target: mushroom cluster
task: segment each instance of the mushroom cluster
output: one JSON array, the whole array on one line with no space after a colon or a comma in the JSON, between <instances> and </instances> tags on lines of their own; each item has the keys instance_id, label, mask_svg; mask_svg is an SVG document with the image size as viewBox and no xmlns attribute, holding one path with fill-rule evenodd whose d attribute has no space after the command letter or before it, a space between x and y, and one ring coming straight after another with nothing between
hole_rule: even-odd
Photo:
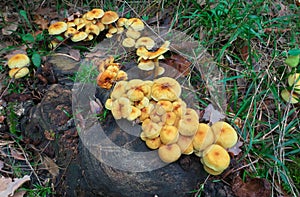
<instances>
[{"instance_id":1,"label":"mushroom cluster","mask_svg":"<svg viewBox=\"0 0 300 197\"><path fill-rule=\"evenodd\" d=\"M211 174L216 175L221 173L229 166L230 158L226 149L235 145L237 141L237 133L227 122L217 122L210 126L205 123L199 123L199 118L198 114L194 109L187 107L187 104L180 98L181 94L181 86L175 79L168 77L161 77L151 81L147 80L135 79L128 81L118 81L114 87L109 99L106 100L105 105L107 109L111 110L112 114L115 119L120 119L124 118L130 121L134 121L141 124L141 130L140 137L145 143L147 147L153 150L157 149L159 158L166 163L171 163L179 159L182 154L189 155L193 153L200 157L206 171Z\"/></svg>"},{"instance_id":2,"label":"mushroom cluster","mask_svg":"<svg viewBox=\"0 0 300 197\"><path fill-rule=\"evenodd\" d=\"M97 77L97 85L101 87L101 88L110 89L112 86L116 81L127 80L127 73L124 71L120 69L120 64L115 62L114 63L114 58L111 56L100 63L98 67L99 73Z\"/></svg>"},{"instance_id":3,"label":"mushroom cluster","mask_svg":"<svg viewBox=\"0 0 300 197\"><path fill-rule=\"evenodd\" d=\"M121 33L124 29L120 27L115 26L116 22L119 18L119 16L116 12L112 11L108 11L104 12L103 10L98 8L94 8L84 14L80 17L75 18L74 20L65 22L63 21L59 21L54 23L49 26L48 31L50 35L60 35L66 38L70 38L74 42L84 41L88 41L92 40L99 35L102 31L106 30L106 38L110 38L116 33Z\"/></svg>"},{"instance_id":4,"label":"mushroom cluster","mask_svg":"<svg viewBox=\"0 0 300 197\"><path fill-rule=\"evenodd\" d=\"M282 90L281 93L282 98L287 102L289 102L293 104L299 103L300 99L300 73L293 73L288 76L288 81L289 89L291 90L286 89Z\"/></svg>"},{"instance_id":5,"label":"mushroom cluster","mask_svg":"<svg viewBox=\"0 0 300 197\"><path fill-rule=\"evenodd\" d=\"M9 76L16 79L21 78L25 76L29 73L28 65L30 64L30 60L28 56L24 54L17 54L9 58L9 59L7 63L8 67L10 68L9 72Z\"/></svg>"}]
</instances>

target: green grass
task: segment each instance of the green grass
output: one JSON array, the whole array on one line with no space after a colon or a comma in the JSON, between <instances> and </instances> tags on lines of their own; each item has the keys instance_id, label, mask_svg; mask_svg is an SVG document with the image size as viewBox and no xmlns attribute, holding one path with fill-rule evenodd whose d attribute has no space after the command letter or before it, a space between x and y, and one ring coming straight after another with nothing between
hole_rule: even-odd
<instances>
[{"instance_id":1,"label":"green grass","mask_svg":"<svg viewBox=\"0 0 300 197\"><path fill-rule=\"evenodd\" d=\"M197 1L182 1L172 23L179 29L184 29L196 39L213 55L223 74L224 78L221 82L226 84L226 90L228 106L226 110L232 123L238 118L242 120L243 126L237 129L243 144L243 155L240 160L252 164L243 171L247 176L267 178L272 184L272 192L275 196L283 193L280 184L289 195L299 196L299 176L294 169L299 159L300 128L299 111L299 105L292 105L284 102L280 97L280 91L287 86L286 77L291 69L284 62L288 50L299 47L299 15L295 14L300 10L292 3L280 1L287 10L281 13L279 4L272 1L256 1L246 2L234 0L223 0L216 3L209 1L202 5L197 4ZM247 46L248 60L242 58L241 50Z\"/></svg>"}]
</instances>

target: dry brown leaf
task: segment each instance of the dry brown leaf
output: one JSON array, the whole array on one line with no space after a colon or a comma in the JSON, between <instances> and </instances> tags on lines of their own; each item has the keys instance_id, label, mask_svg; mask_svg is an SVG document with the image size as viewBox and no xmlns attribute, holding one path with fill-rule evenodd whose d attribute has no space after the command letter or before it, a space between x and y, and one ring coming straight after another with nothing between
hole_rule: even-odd
<instances>
[{"instance_id":1,"label":"dry brown leaf","mask_svg":"<svg viewBox=\"0 0 300 197\"><path fill-rule=\"evenodd\" d=\"M228 152L234 155L234 156L239 155L239 154L242 150L240 148L243 144L243 142L239 141L235 144L236 145L228 149Z\"/></svg>"},{"instance_id":2,"label":"dry brown leaf","mask_svg":"<svg viewBox=\"0 0 300 197\"><path fill-rule=\"evenodd\" d=\"M176 54L172 54L169 58L164 59L163 62L168 65L175 68L176 69L185 76L187 76L190 72L190 67L192 63L189 61L184 57L180 55Z\"/></svg>"},{"instance_id":3,"label":"dry brown leaf","mask_svg":"<svg viewBox=\"0 0 300 197\"><path fill-rule=\"evenodd\" d=\"M77 18L81 17L81 13L77 11L77 12L74 13L68 17L67 16L67 21L72 21L76 18Z\"/></svg>"},{"instance_id":4,"label":"dry brown leaf","mask_svg":"<svg viewBox=\"0 0 300 197\"><path fill-rule=\"evenodd\" d=\"M11 146L9 146L11 155L14 159L19 160L24 160L22 161L26 160L24 156L23 157L23 153L20 152L13 147Z\"/></svg>"},{"instance_id":5,"label":"dry brown leaf","mask_svg":"<svg viewBox=\"0 0 300 197\"><path fill-rule=\"evenodd\" d=\"M245 182L238 176L237 176L233 179L232 190L236 196L243 197L258 197L256 196L263 197L269 197L271 194L271 186L269 182L265 179L261 178L252 178Z\"/></svg>"},{"instance_id":6,"label":"dry brown leaf","mask_svg":"<svg viewBox=\"0 0 300 197\"><path fill-rule=\"evenodd\" d=\"M5 35L10 35L17 30L18 26L18 23L12 23L2 28L2 34Z\"/></svg>"},{"instance_id":7,"label":"dry brown leaf","mask_svg":"<svg viewBox=\"0 0 300 197\"><path fill-rule=\"evenodd\" d=\"M26 175L22 178L16 178L13 180L10 178L1 177L0 180L0 196L3 197L14 196L14 192L24 183L28 181L30 181L30 176Z\"/></svg>"},{"instance_id":8,"label":"dry brown leaf","mask_svg":"<svg viewBox=\"0 0 300 197\"><path fill-rule=\"evenodd\" d=\"M48 29L48 27L49 21L48 21L45 19L40 15L35 15L35 19L34 21L38 26L39 24L39 27L43 30Z\"/></svg>"},{"instance_id":9,"label":"dry brown leaf","mask_svg":"<svg viewBox=\"0 0 300 197\"><path fill-rule=\"evenodd\" d=\"M44 165L45 165L46 168L53 177L56 177L59 173L59 168L57 164L50 158L46 156L44 156L42 160Z\"/></svg>"},{"instance_id":10,"label":"dry brown leaf","mask_svg":"<svg viewBox=\"0 0 300 197\"><path fill-rule=\"evenodd\" d=\"M207 121L212 124L221 120L225 118L225 116L220 112L214 108L212 104L209 104L205 109L205 111L203 117L204 120Z\"/></svg>"}]
</instances>

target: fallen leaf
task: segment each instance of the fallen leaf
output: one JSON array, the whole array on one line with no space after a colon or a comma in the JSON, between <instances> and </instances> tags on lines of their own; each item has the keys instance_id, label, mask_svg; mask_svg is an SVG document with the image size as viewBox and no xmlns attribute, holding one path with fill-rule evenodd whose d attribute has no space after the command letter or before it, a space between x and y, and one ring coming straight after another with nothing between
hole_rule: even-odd
<instances>
[{"instance_id":1,"label":"fallen leaf","mask_svg":"<svg viewBox=\"0 0 300 197\"><path fill-rule=\"evenodd\" d=\"M26 175L22 178L16 178L13 180L10 178L1 177L0 180L0 196L3 197L13 196L15 191L23 184L28 181L30 181L30 176Z\"/></svg>"},{"instance_id":2,"label":"fallen leaf","mask_svg":"<svg viewBox=\"0 0 300 197\"><path fill-rule=\"evenodd\" d=\"M54 179L59 173L59 168L57 164L50 158L46 156L44 156L42 160L44 165L45 165L46 168L53 177Z\"/></svg>"},{"instance_id":3,"label":"fallen leaf","mask_svg":"<svg viewBox=\"0 0 300 197\"><path fill-rule=\"evenodd\" d=\"M10 35L17 30L18 26L18 23L12 23L8 25L3 27L2 30L2 34L5 35Z\"/></svg>"},{"instance_id":4,"label":"fallen leaf","mask_svg":"<svg viewBox=\"0 0 300 197\"><path fill-rule=\"evenodd\" d=\"M228 152L233 154L234 156L239 155L239 154L242 150L240 148L243 144L243 142L239 141L235 144L236 145L228 149Z\"/></svg>"},{"instance_id":5,"label":"fallen leaf","mask_svg":"<svg viewBox=\"0 0 300 197\"><path fill-rule=\"evenodd\" d=\"M203 115L203 119L206 121L207 121L212 124L221 120L225 118L225 117L222 113L215 109L214 108L212 104L209 104L205 109L205 111Z\"/></svg>"},{"instance_id":6,"label":"fallen leaf","mask_svg":"<svg viewBox=\"0 0 300 197\"><path fill-rule=\"evenodd\" d=\"M247 45L243 46L240 50L241 56L244 61L246 61L248 59L249 55L249 49Z\"/></svg>"},{"instance_id":7,"label":"fallen leaf","mask_svg":"<svg viewBox=\"0 0 300 197\"><path fill-rule=\"evenodd\" d=\"M103 108L103 107L100 101L98 101L100 100L96 98L96 100L90 100L90 109L93 114L100 114L102 112Z\"/></svg>"},{"instance_id":8,"label":"fallen leaf","mask_svg":"<svg viewBox=\"0 0 300 197\"><path fill-rule=\"evenodd\" d=\"M10 146L9 145L10 151L10 153L13 158L17 160L24 160L22 161L26 160L22 153L16 150L14 147Z\"/></svg>"},{"instance_id":9,"label":"fallen leaf","mask_svg":"<svg viewBox=\"0 0 300 197\"><path fill-rule=\"evenodd\" d=\"M169 66L174 67L176 69L185 76L187 76L190 72L190 67L192 63L182 56L177 54L173 54L168 58L167 58L162 61Z\"/></svg>"},{"instance_id":10,"label":"fallen leaf","mask_svg":"<svg viewBox=\"0 0 300 197\"><path fill-rule=\"evenodd\" d=\"M5 116L1 115L0 118L0 123L3 123L5 119Z\"/></svg>"},{"instance_id":11,"label":"fallen leaf","mask_svg":"<svg viewBox=\"0 0 300 197\"><path fill-rule=\"evenodd\" d=\"M34 18L35 18L34 22L38 25L39 25L40 29L44 30L47 29L48 29L48 27L49 21L48 21L45 19L40 15L35 15Z\"/></svg>"},{"instance_id":12,"label":"fallen leaf","mask_svg":"<svg viewBox=\"0 0 300 197\"><path fill-rule=\"evenodd\" d=\"M269 197L271 194L271 185L266 179L260 178L252 178L248 180L245 182L238 176L236 176L233 180L232 186L232 190L236 196L241 197L258 197L256 196L263 197Z\"/></svg>"},{"instance_id":13,"label":"fallen leaf","mask_svg":"<svg viewBox=\"0 0 300 197\"><path fill-rule=\"evenodd\" d=\"M67 21L72 21L76 18L77 18L81 17L81 13L77 11L77 12L74 13L67 18Z\"/></svg>"}]
</instances>

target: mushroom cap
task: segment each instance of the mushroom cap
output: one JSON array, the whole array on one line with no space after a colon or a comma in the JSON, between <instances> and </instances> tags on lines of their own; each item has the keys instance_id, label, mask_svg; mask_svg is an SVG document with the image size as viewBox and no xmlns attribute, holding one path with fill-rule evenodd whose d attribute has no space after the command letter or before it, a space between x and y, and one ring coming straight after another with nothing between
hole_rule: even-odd
<instances>
[{"instance_id":1,"label":"mushroom cap","mask_svg":"<svg viewBox=\"0 0 300 197\"><path fill-rule=\"evenodd\" d=\"M113 36L113 34L109 33L108 32L105 36L107 37L105 38L112 38Z\"/></svg>"},{"instance_id":2,"label":"mushroom cap","mask_svg":"<svg viewBox=\"0 0 300 197\"><path fill-rule=\"evenodd\" d=\"M136 40L137 39L141 36L141 33L132 29L129 28L126 32L126 36L128 37Z\"/></svg>"},{"instance_id":3,"label":"mushroom cap","mask_svg":"<svg viewBox=\"0 0 300 197\"><path fill-rule=\"evenodd\" d=\"M86 26L85 31L87 34L91 34L90 33L94 34L98 36L100 32L100 30L98 26L94 24L90 24Z\"/></svg>"},{"instance_id":4,"label":"mushroom cap","mask_svg":"<svg viewBox=\"0 0 300 197\"><path fill-rule=\"evenodd\" d=\"M292 93L288 90L287 89L283 89L281 92L281 97L282 97L284 101L289 102L293 104L294 104L298 103L300 99L297 94L293 93Z\"/></svg>"},{"instance_id":5,"label":"mushroom cap","mask_svg":"<svg viewBox=\"0 0 300 197\"><path fill-rule=\"evenodd\" d=\"M193 138L191 137L179 135L178 141L176 142L179 146L181 150L182 154L190 155L191 154L194 152L193 145L192 140L193 142Z\"/></svg>"},{"instance_id":6,"label":"mushroom cap","mask_svg":"<svg viewBox=\"0 0 300 197\"><path fill-rule=\"evenodd\" d=\"M187 108L186 113L179 121L178 125L178 129L180 134L186 136L194 136L197 131L199 123L199 117L196 111L190 108Z\"/></svg>"},{"instance_id":7,"label":"mushroom cap","mask_svg":"<svg viewBox=\"0 0 300 197\"><path fill-rule=\"evenodd\" d=\"M66 31L68 27L67 23L61 21L57 21L59 22L56 22L50 25L48 29L49 35L57 35L62 33Z\"/></svg>"},{"instance_id":8,"label":"mushroom cap","mask_svg":"<svg viewBox=\"0 0 300 197\"><path fill-rule=\"evenodd\" d=\"M132 121L138 118L141 114L141 110L139 108L132 106L130 107L132 107L132 111L131 112L127 118L127 120Z\"/></svg>"},{"instance_id":9,"label":"mushroom cap","mask_svg":"<svg viewBox=\"0 0 300 197\"><path fill-rule=\"evenodd\" d=\"M111 100L110 98L106 100L105 104L105 108L109 110L113 109L112 108L112 101L113 103L112 98Z\"/></svg>"},{"instance_id":10,"label":"mushroom cap","mask_svg":"<svg viewBox=\"0 0 300 197\"><path fill-rule=\"evenodd\" d=\"M129 27L136 31L140 31L144 29L145 26L144 25L143 21L141 19L137 18L132 18L128 19L125 23L125 27L127 28Z\"/></svg>"},{"instance_id":11,"label":"mushroom cap","mask_svg":"<svg viewBox=\"0 0 300 197\"><path fill-rule=\"evenodd\" d=\"M126 85L127 94L131 101L138 101L142 100L144 96L148 96L146 95L151 91L151 87L142 80L140 79L133 79L129 81L127 87Z\"/></svg>"},{"instance_id":12,"label":"mushroom cap","mask_svg":"<svg viewBox=\"0 0 300 197\"><path fill-rule=\"evenodd\" d=\"M144 134L147 138L152 139L158 137L160 134L160 132L162 128L163 127L158 124L154 122L149 119L145 119L147 120L143 121L142 125L142 129L144 133Z\"/></svg>"},{"instance_id":13,"label":"mushroom cap","mask_svg":"<svg viewBox=\"0 0 300 197\"><path fill-rule=\"evenodd\" d=\"M157 58L168 51L169 49L170 42L168 41L167 41L157 50L152 52L148 52L148 59L153 59Z\"/></svg>"},{"instance_id":14,"label":"mushroom cap","mask_svg":"<svg viewBox=\"0 0 300 197\"><path fill-rule=\"evenodd\" d=\"M105 27L103 23L100 22L102 21L98 21L95 25L97 25L100 31L100 32L106 29L105 28Z\"/></svg>"},{"instance_id":15,"label":"mushroom cap","mask_svg":"<svg viewBox=\"0 0 300 197\"><path fill-rule=\"evenodd\" d=\"M82 18L76 18L75 17L74 22L76 26L80 24L85 23L85 20Z\"/></svg>"},{"instance_id":16,"label":"mushroom cap","mask_svg":"<svg viewBox=\"0 0 300 197\"><path fill-rule=\"evenodd\" d=\"M149 103L149 105L141 109L141 114L139 118L142 122L150 117L150 112L153 110L154 106L152 103Z\"/></svg>"},{"instance_id":17,"label":"mushroom cap","mask_svg":"<svg viewBox=\"0 0 300 197\"><path fill-rule=\"evenodd\" d=\"M166 113L162 115L162 122L166 125L173 125L174 127L177 117L175 113L170 111L171 112L166 112Z\"/></svg>"},{"instance_id":18,"label":"mushroom cap","mask_svg":"<svg viewBox=\"0 0 300 197\"><path fill-rule=\"evenodd\" d=\"M116 12L112 11L106 11L103 16L102 15L101 22L105 25L110 24L118 20L119 18L118 14Z\"/></svg>"},{"instance_id":19,"label":"mushroom cap","mask_svg":"<svg viewBox=\"0 0 300 197\"><path fill-rule=\"evenodd\" d=\"M127 80L128 78L128 76L126 72L122 70L121 70L119 71L118 72L116 77L116 81Z\"/></svg>"},{"instance_id":20,"label":"mushroom cap","mask_svg":"<svg viewBox=\"0 0 300 197\"><path fill-rule=\"evenodd\" d=\"M154 69L155 68L155 64L153 60L146 60L142 59L139 61L138 68L145 71L149 71Z\"/></svg>"},{"instance_id":21,"label":"mushroom cap","mask_svg":"<svg viewBox=\"0 0 300 197\"><path fill-rule=\"evenodd\" d=\"M294 86L294 92L298 94L300 94L300 73L296 73L289 75L288 80L289 87L290 85L291 87Z\"/></svg>"},{"instance_id":22,"label":"mushroom cap","mask_svg":"<svg viewBox=\"0 0 300 197\"><path fill-rule=\"evenodd\" d=\"M157 71L157 75L161 75L164 74L165 70L163 67L160 66L156 68L159 69Z\"/></svg>"},{"instance_id":23,"label":"mushroom cap","mask_svg":"<svg viewBox=\"0 0 300 197\"><path fill-rule=\"evenodd\" d=\"M126 38L122 41L122 46L127 47L125 48L130 48L135 46L135 40L131 38L128 37Z\"/></svg>"},{"instance_id":24,"label":"mushroom cap","mask_svg":"<svg viewBox=\"0 0 300 197\"><path fill-rule=\"evenodd\" d=\"M164 126L163 126L160 132L160 138L162 143L165 144L170 144L175 143L177 142L179 137L179 133L177 128L174 126L166 125Z\"/></svg>"},{"instance_id":25,"label":"mushroom cap","mask_svg":"<svg viewBox=\"0 0 300 197\"><path fill-rule=\"evenodd\" d=\"M115 27L111 25L109 25L108 33L113 34L117 33L118 31L119 30Z\"/></svg>"},{"instance_id":26,"label":"mushroom cap","mask_svg":"<svg viewBox=\"0 0 300 197\"><path fill-rule=\"evenodd\" d=\"M208 173L212 175L216 175L214 176L219 175L225 170L217 171L216 171L212 169L205 165L203 165L204 170Z\"/></svg>"},{"instance_id":27,"label":"mushroom cap","mask_svg":"<svg viewBox=\"0 0 300 197\"><path fill-rule=\"evenodd\" d=\"M111 93L110 97L114 100L118 99L119 98L124 95L126 90L126 86L128 82L126 81L120 81L116 82L116 83L112 92Z\"/></svg>"},{"instance_id":28,"label":"mushroom cap","mask_svg":"<svg viewBox=\"0 0 300 197\"><path fill-rule=\"evenodd\" d=\"M164 114L166 112L170 112L174 109L173 108L172 102L171 102L167 100L160 100L156 103L156 107L162 108L164 110Z\"/></svg>"},{"instance_id":29,"label":"mushroom cap","mask_svg":"<svg viewBox=\"0 0 300 197\"><path fill-rule=\"evenodd\" d=\"M176 115L177 116L181 118L182 117L185 115L187 107L186 103L183 100L179 99L177 100L172 103L173 105L173 111Z\"/></svg>"},{"instance_id":30,"label":"mushroom cap","mask_svg":"<svg viewBox=\"0 0 300 197\"><path fill-rule=\"evenodd\" d=\"M139 101L134 102L134 106L140 109L144 109L143 108L148 106L150 102L148 98L147 97L143 97L143 99Z\"/></svg>"},{"instance_id":31,"label":"mushroom cap","mask_svg":"<svg viewBox=\"0 0 300 197\"><path fill-rule=\"evenodd\" d=\"M144 47L139 47L136 51L137 56L138 56L143 59L146 60L149 58L149 54L150 52Z\"/></svg>"},{"instance_id":32,"label":"mushroom cap","mask_svg":"<svg viewBox=\"0 0 300 197\"><path fill-rule=\"evenodd\" d=\"M112 105L112 109L111 110L114 118L116 119L127 118L130 114L132 111L132 107L128 98L122 97L121 97L114 101L113 101Z\"/></svg>"},{"instance_id":33,"label":"mushroom cap","mask_svg":"<svg viewBox=\"0 0 300 197\"><path fill-rule=\"evenodd\" d=\"M77 25L73 22L75 21L68 21L67 24L68 29L70 27L75 27Z\"/></svg>"},{"instance_id":34,"label":"mushroom cap","mask_svg":"<svg viewBox=\"0 0 300 197\"><path fill-rule=\"evenodd\" d=\"M209 168L217 172L225 170L229 165L230 163L230 157L227 151L221 146L216 144L211 144L213 145L208 146L203 152L202 162Z\"/></svg>"},{"instance_id":35,"label":"mushroom cap","mask_svg":"<svg viewBox=\"0 0 300 197\"><path fill-rule=\"evenodd\" d=\"M225 149L233 147L237 142L238 138L237 133L233 127L229 124L223 121L219 121L212 124L211 128L215 136L215 143L225 148Z\"/></svg>"},{"instance_id":36,"label":"mushroom cap","mask_svg":"<svg viewBox=\"0 0 300 197\"><path fill-rule=\"evenodd\" d=\"M181 150L179 146L175 143L171 144L165 145L161 145L158 150L158 154L161 160L166 163L170 163L174 162L180 158L181 154Z\"/></svg>"},{"instance_id":37,"label":"mushroom cap","mask_svg":"<svg viewBox=\"0 0 300 197\"><path fill-rule=\"evenodd\" d=\"M126 18L119 18L117 22L117 26L122 27L123 27L128 19Z\"/></svg>"},{"instance_id":38,"label":"mushroom cap","mask_svg":"<svg viewBox=\"0 0 300 197\"><path fill-rule=\"evenodd\" d=\"M102 88L109 89L111 88L115 78L117 75L117 73L112 72L108 70L104 70L106 71L99 73L99 75L97 77L97 85Z\"/></svg>"},{"instance_id":39,"label":"mushroom cap","mask_svg":"<svg viewBox=\"0 0 300 197\"><path fill-rule=\"evenodd\" d=\"M90 11L86 13L86 19L90 20L97 19L101 18L104 14L104 11L101 9L95 8Z\"/></svg>"},{"instance_id":40,"label":"mushroom cap","mask_svg":"<svg viewBox=\"0 0 300 197\"><path fill-rule=\"evenodd\" d=\"M30 60L28 56L24 54L17 54L13 56L8 60L8 64L7 62L9 68L11 69L15 68L19 68L26 67L30 62Z\"/></svg>"},{"instance_id":41,"label":"mushroom cap","mask_svg":"<svg viewBox=\"0 0 300 197\"><path fill-rule=\"evenodd\" d=\"M13 68L9 71L9 75L11 78L15 78L16 79L21 78L25 76L29 73L29 69L27 67L24 67L20 68Z\"/></svg>"},{"instance_id":42,"label":"mushroom cap","mask_svg":"<svg viewBox=\"0 0 300 197\"><path fill-rule=\"evenodd\" d=\"M145 142L148 148L152 149L153 150L157 149L161 146L161 142L160 137L155 137L157 138L150 139L146 138Z\"/></svg>"},{"instance_id":43,"label":"mushroom cap","mask_svg":"<svg viewBox=\"0 0 300 197\"><path fill-rule=\"evenodd\" d=\"M135 46L135 48L138 48L143 46L144 47L148 50L151 50L155 45L155 43L153 39L149 37L141 37L136 41Z\"/></svg>"},{"instance_id":44,"label":"mushroom cap","mask_svg":"<svg viewBox=\"0 0 300 197\"><path fill-rule=\"evenodd\" d=\"M152 86L151 97L156 101L163 100L174 101L178 99L181 93L181 87L179 83L174 79L169 77L162 77L155 80Z\"/></svg>"},{"instance_id":45,"label":"mushroom cap","mask_svg":"<svg viewBox=\"0 0 300 197\"><path fill-rule=\"evenodd\" d=\"M83 40L87 38L88 36L88 34L84 32L78 32L74 34L71 38L72 41L74 42L78 42Z\"/></svg>"},{"instance_id":46,"label":"mushroom cap","mask_svg":"<svg viewBox=\"0 0 300 197\"><path fill-rule=\"evenodd\" d=\"M214 143L214 134L209 125L204 123L199 123L197 131L193 138L193 146L196 151L202 151L210 145Z\"/></svg>"},{"instance_id":47,"label":"mushroom cap","mask_svg":"<svg viewBox=\"0 0 300 197\"><path fill-rule=\"evenodd\" d=\"M69 37L71 37L78 32L78 30L72 27L68 27L64 34L64 36L68 38Z\"/></svg>"}]
</instances>

